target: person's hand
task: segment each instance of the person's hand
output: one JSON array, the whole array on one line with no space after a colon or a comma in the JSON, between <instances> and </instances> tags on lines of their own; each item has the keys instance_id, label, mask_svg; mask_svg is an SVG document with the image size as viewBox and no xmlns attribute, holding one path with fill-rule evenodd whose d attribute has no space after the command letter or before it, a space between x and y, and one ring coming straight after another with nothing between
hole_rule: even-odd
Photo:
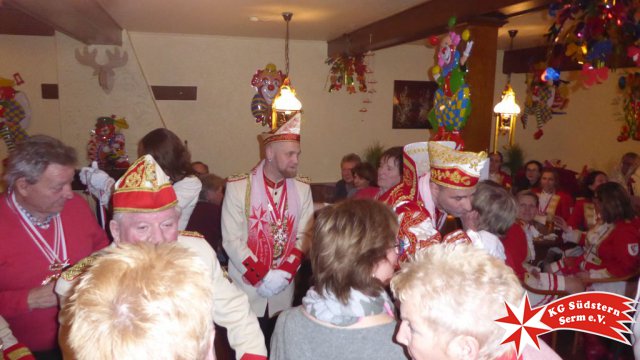
<instances>
[{"instance_id":1,"label":"person's hand","mask_svg":"<svg viewBox=\"0 0 640 360\"><path fill-rule=\"evenodd\" d=\"M567 232L571 231L571 228L563 218L559 216L554 216L553 221L554 225L562 230L563 232Z\"/></svg>"},{"instance_id":2,"label":"person's hand","mask_svg":"<svg viewBox=\"0 0 640 360\"><path fill-rule=\"evenodd\" d=\"M540 270L537 268L532 268L529 272L535 279L540 280Z\"/></svg>"},{"instance_id":3,"label":"person's hand","mask_svg":"<svg viewBox=\"0 0 640 360\"><path fill-rule=\"evenodd\" d=\"M588 271L583 271L578 273L577 272L576 277L579 279L583 282L588 282L590 279L590 275Z\"/></svg>"},{"instance_id":4,"label":"person's hand","mask_svg":"<svg viewBox=\"0 0 640 360\"><path fill-rule=\"evenodd\" d=\"M554 241L558 239L558 235L554 233L549 233L551 234L544 235L542 236L542 240L549 241Z\"/></svg>"},{"instance_id":5,"label":"person's hand","mask_svg":"<svg viewBox=\"0 0 640 360\"><path fill-rule=\"evenodd\" d=\"M52 307L57 305L57 297L54 292L54 284L55 283L51 282L46 285L34 288L29 291L28 298L28 305L31 310L41 308L47 308Z\"/></svg>"},{"instance_id":6,"label":"person's hand","mask_svg":"<svg viewBox=\"0 0 640 360\"><path fill-rule=\"evenodd\" d=\"M585 291L585 283L578 277L569 276L565 277L565 290L571 294L578 293Z\"/></svg>"},{"instance_id":7,"label":"person's hand","mask_svg":"<svg viewBox=\"0 0 640 360\"><path fill-rule=\"evenodd\" d=\"M288 272L282 270L276 269L271 269L263 279L261 284L259 288L263 286L273 294L271 296L275 295L281 292L289 285L292 275ZM268 291L261 290L266 293Z\"/></svg>"},{"instance_id":8,"label":"person's hand","mask_svg":"<svg viewBox=\"0 0 640 360\"><path fill-rule=\"evenodd\" d=\"M477 211L476 210L472 210L463 214L460 218L462 222L463 228L465 231L468 230L478 231L479 215Z\"/></svg>"}]
</instances>

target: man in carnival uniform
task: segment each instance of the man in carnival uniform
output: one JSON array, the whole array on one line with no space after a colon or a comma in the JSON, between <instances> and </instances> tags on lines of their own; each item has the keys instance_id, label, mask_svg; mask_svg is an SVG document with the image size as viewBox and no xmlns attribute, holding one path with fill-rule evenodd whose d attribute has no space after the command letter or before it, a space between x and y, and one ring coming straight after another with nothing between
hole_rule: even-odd
<instances>
[{"instance_id":1,"label":"man in carnival uniform","mask_svg":"<svg viewBox=\"0 0 640 360\"><path fill-rule=\"evenodd\" d=\"M222 224L223 246L229 257L229 275L240 288L247 293L252 309L259 316L268 347L271 332L275 323L275 316L281 311L291 307L294 289L293 280L303 257L301 249L302 239L307 223L311 219L313 212L313 205L310 187L306 181L296 177L300 152L300 113L265 136L263 142L266 157L248 174L233 177L228 180L222 212Z\"/></svg>"},{"instance_id":2,"label":"man in carnival uniform","mask_svg":"<svg viewBox=\"0 0 640 360\"><path fill-rule=\"evenodd\" d=\"M30 138L21 143L11 155L5 177L9 190L0 201L0 226L3 238L0 244L0 315L6 319L16 337L32 350L38 359L58 356L57 329L58 302L53 290L55 277L59 275L63 268L108 245L106 234L98 225L86 202L72 192L71 185L74 176L77 157L74 149L51 137L41 135Z\"/></svg>"},{"instance_id":3,"label":"man in carnival uniform","mask_svg":"<svg viewBox=\"0 0 640 360\"><path fill-rule=\"evenodd\" d=\"M486 178L488 173L486 152L477 153L454 150L455 142L437 142L433 141L408 144L404 147L403 162L403 181L381 196L380 200L392 205L399 217L400 227L398 236L401 248L400 260L404 261L419 249L441 241L442 237L439 231L444 224L448 214L463 218L463 226L466 218L471 212L471 199L480 178Z\"/></svg>"},{"instance_id":4,"label":"man in carnival uniform","mask_svg":"<svg viewBox=\"0 0 640 360\"><path fill-rule=\"evenodd\" d=\"M114 238L114 246L120 243L135 243L140 242L163 243L176 242L194 252L205 264L210 273L214 291L214 305L213 320L218 324L227 328L229 343L236 352L236 357L243 360L266 359L266 350L255 314L251 311L246 295L226 278L213 250L202 235L194 232L178 231L180 212L177 206L177 197L168 177L151 155L144 155L135 162L115 185L113 200L114 219L110 222L110 228ZM90 256L63 273L55 287L63 303L72 293L73 285L84 272L85 267L93 262L94 256ZM61 344L66 345L66 336L70 319L63 311L61 318Z\"/></svg>"}]
</instances>

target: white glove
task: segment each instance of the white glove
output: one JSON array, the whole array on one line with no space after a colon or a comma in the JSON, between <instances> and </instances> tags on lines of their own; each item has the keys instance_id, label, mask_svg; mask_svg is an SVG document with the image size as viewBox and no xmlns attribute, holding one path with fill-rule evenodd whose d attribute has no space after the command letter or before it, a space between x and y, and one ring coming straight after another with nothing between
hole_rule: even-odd
<instances>
[{"instance_id":1,"label":"white glove","mask_svg":"<svg viewBox=\"0 0 640 360\"><path fill-rule=\"evenodd\" d=\"M80 172L79 177L81 182L86 185L89 192L98 199L102 206L106 206L108 205L112 190L115 183L115 180L110 177L107 173L99 169L97 162L93 161L91 167L83 167Z\"/></svg>"},{"instance_id":2,"label":"white glove","mask_svg":"<svg viewBox=\"0 0 640 360\"><path fill-rule=\"evenodd\" d=\"M466 45L465 49L463 53L464 56L469 57L473 46L473 41L468 41Z\"/></svg>"},{"instance_id":3,"label":"white glove","mask_svg":"<svg viewBox=\"0 0 640 360\"><path fill-rule=\"evenodd\" d=\"M260 295L264 297L272 296L280 293L289 285L290 281L292 275L288 272L282 270L276 269L271 269L266 275L263 279L261 284L257 290ZM261 295L263 294L268 296Z\"/></svg>"},{"instance_id":4,"label":"white glove","mask_svg":"<svg viewBox=\"0 0 640 360\"><path fill-rule=\"evenodd\" d=\"M0 344L4 344L4 349L6 349L14 345L18 342L16 338L13 336L12 332L9 327L9 325L5 320L4 318L0 316ZM1 355L1 350L0 353Z\"/></svg>"},{"instance_id":5,"label":"white glove","mask_svg":"<svg viewBox=\"0 0 640 360\"><path fill-rule=\"evenodd\" d=\"M259 295L264 298L268 298L274 296L275 294L271 289L267 288L264 282L260 284L256 290Z\"/></svg>"}]
</instances>

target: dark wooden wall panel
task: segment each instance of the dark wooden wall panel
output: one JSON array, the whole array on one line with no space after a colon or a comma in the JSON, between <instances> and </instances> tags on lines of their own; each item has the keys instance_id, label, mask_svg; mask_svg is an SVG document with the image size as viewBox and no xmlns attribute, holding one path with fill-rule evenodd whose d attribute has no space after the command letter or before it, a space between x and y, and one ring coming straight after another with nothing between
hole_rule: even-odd
<instances>
[{"instance_id":1,"label":"dark wooden wall panel","mask_svg":"<svg viewBox=\"0 0 640 360\"><path fill-rule=\"evenodd\" d=\"M197 100L197 86L151 86L154 96L156 100Z\"/></svg>"},{"instance_id":2,"label":"dark wooden wall panel","mask_svg":"<svg viewBox=\"0 0 640 360\"><path fill-rule=\"evenodd\" d=\"M58 99L59 97L58 88L58 84L41 84L41 88L42 96L43 99Z\"/></svg>"}]
</instances>

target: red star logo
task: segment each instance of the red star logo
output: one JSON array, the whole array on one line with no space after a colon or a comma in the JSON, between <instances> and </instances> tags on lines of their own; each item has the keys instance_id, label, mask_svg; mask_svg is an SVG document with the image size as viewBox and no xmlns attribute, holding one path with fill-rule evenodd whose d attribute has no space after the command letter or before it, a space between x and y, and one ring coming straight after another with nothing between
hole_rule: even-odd
<instances>
[{"instance_id":1,"label":"red star logo","mask_svg":"<svg viewBox=\"0 0 640 360\"><path fill-rule=\"evenodd\" d=\"M268 225L268 221L265 219L266 210L265 210L261 207L254 207L253 209L252 207L252 212L249 218L252 223L251 226L251 230L256 230L256 228L259 232L264 226Z\"/></svg>"},{"instance_id":2,"label":"red star logo","mask_svg":"<svg viewBox=\"0 0 640 360\"><path fill-rule=\"evenodd\" d=\"M506 330L502 344L514 343L519 356L527 343L540 349L538 340L538 336L550 331L550 328L540 321L543 314L544 306L533 309L531 307L526 293L519 307L515 307L510 304L505 302L505 306L507 311L508 316L495 320L502 327Z\"/></svg>"}]
</instances>

